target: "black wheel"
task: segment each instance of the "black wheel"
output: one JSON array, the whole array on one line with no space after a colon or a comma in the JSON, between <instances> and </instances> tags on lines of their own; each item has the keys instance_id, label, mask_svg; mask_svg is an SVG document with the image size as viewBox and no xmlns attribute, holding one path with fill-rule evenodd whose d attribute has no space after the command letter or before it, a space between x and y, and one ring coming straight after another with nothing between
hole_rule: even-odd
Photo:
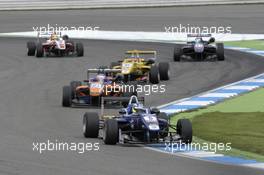
<instances>
[{"instance_id":1,"label":"black wheel","mask_svg":"<svg viewBox=\"0 0 264 175\"><path fill-rule=\"evenodd\" d=\"M80 87L82 83L80 82L82 81L71 81L70 83L72 94L72 98L76 97L75 96L76 89L79 85Z\"/></svg>"},{"instance_id":2,"label":"black wheel","mask_svg":"<svg viewBox=\"0 0 264 175\"><path fill-rule=\"evenodd\" d=\"M222 61L225 60L224 51L224 44L222 43L216 43L216 49L217 59L218 61Z\"/></svg>"},{"instance_id":3,"label":"black wheel","mask_svg":"<svg viewBox=\"0 0 264 175\"><path fill-rule=\"evenodd\" d=\"M187 119L179 119L177 122L177 127L176 125L177 131L177 132L181 138L183 143L191 143L192 141L192 126L191 122Z\"/></svg>"},{"instance_id":4,"label":"black wheel","mask_svg":"<svg viewBox=\"0 0 264 175\"><path fill-rule=\"evenodd\" d=\"M72 104L72 90L70 86L64 86L63 89L62 105L64 107L70 107Z\"/></svg>"},{"instance_id":5,"label":"black wheel","mask_svg":"<svg viewBox=\"0 0 264 175\"><path fill-rule=\"evenodd\" d=\"M76 49L77 55L78 57L82 57L84 55L84 51L83 44L81 43L76 43Z\"/></svg>"},{"instance_id":6,"label":"black wheel","mask_svg":"<svg viewBox=\"0 0 264 175\"><path fill-rule=\"evenodd\" d=\"M42 48L42 43L38 43L36 47L36 57L43 57L44 53L43 46Z\"/></svg>"},{"instance_id":7,"label":"black wheel","mask_svg":"<svg viewBox=\"0 0 264 175\"><path fill-rule=\"evenodd\" d=\"M174 57L173 55L174 61L180 62L178 61L181 61L182 51L182 49L181 48L176 46L174 49Z\"/></svg>"},{"instance_id":8,"label":"black wheel","mask_svg":"<svg viewBox=\"0 0 264 175\"><path fill-rule=\"evenodd\" d=\"M154 84L158 84L159 82L160 77L159 76L159 71L158 67L154 65L153 67L152 65L149 73L149 79L150 83Z\"/></svg>"},{"instance_id":9,"label":"black wheel","mask_svg":"<svg viewBox=\"0 0 264 175\"><path fill-rule=\"evenodd\" d=\"M69 38L69 36L67 35L63 35L62 38L64 40L68 40Z\"/></svg>"},{"instance_id":10,"label":"black wheel","mask_svg":"<svg viewBox=\"0 0 264 175\"><path fill-rule=\"evenodd\" d=\"M93 112L86 112L83 117L83 133L84 137L89 138L96 138L98 137L99 129L99 117L97 113Z\"/></svg>"},{"instance_id":11,"label":"black wheel","mask_svg":"<svg viewBox=\"0 0 264 175\"><path fill-rule=\"evenodd\" d=\"M163 62L159 63L159 69L160 79L163 80L169 80L169 64L166 62Z\"/></svg>"},{"instance_id":12,"label":"black wheel","mask_svg":"<svg viewBox=\"0 0 264 175\"><path fill-rule=\"evenodd\" d=\"M115 145L118 141L119 138L118 123L115 119L107 119L105 122L104 131L104 135L103 139L105 144L111 145Z\"/></svg>"},{"instance_id":13,"label":"black wheel","mask_svg":"<svg viewBox=\"0 0 264 175\"><path fill-rule=\"evenodd\" d=\"M110 69L112 69L116 66L119 66L121 64L117 62L111 62L110 67Z\"/></svg>"},{"instance_id":14,"label":"black wheel","mask_svg":"<svg viewBox=\"0 0 264 175\"><path fill-rule=\"evenodd\" d=\"M36 46L35 42L29 41L27 43L27 51L28 49L27 54L29 56L34 56L36 51Z\"/></svg>"}]
</instances>

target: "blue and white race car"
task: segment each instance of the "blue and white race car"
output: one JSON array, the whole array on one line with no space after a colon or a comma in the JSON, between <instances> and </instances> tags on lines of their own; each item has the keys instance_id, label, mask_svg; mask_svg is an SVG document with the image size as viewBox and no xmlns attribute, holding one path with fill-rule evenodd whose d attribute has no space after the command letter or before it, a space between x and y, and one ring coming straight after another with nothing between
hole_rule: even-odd
<instances>
[{"instance_id":1,"label":"blue and white race car","mask_svg":"<svg viewBox=\"0 0 264 175\"><path fill-rule=\"evenodd\" d=\"M187 36L187 40L190 38L195 38L195 39L191 41L187 41L187 42L188 43L183 46L178 46L180 45L175 46L174 51L174 61L180 61L184 59L186 60L190 59L198 61L207 60L215 60L222 61L225 59L224 52L224 47L223 43L219 43L213 44L215 42L215 38L211 37L211 34L188 34ZM204 40L205 37L209 38L208 40Z\"/></svg>"},{"instance_id":2,"label":"blue and white race car","mask_svg":"<svg viewBox=\"0 0 264 175\"><path fill-rule=\"evenodd\" d=\"M177 125L172 126L168 117L165 113L160 112L157 108L151 108L145 107L141 104L136 96L131 96L127 107L120 110L118 116L111 116L103 115L103 111L100 117L97 113L91 112L86 112L83 117L83 133L86 138L102 138L105 144L130 143L151 143L172 142L172 141L176 142L181 140L181 142L188 143L192 142L192 125L188 119L182 119L178 120ZM170 131L174 129L174 132Z\"/></svg>"}]
</instances>

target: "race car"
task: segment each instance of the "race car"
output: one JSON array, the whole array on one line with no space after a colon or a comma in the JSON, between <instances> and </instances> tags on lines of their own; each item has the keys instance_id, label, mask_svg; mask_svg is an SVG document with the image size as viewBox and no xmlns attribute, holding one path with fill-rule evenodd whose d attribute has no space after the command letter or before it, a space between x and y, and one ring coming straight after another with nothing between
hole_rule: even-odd
<instances>
[{"instance_id":1,"label":"race car","mask_svg":"<svg viewBox=\"0 0 264 175\"><path fill-rule=\"evenodd\" d=\"M57 34L58 33L51 33L47 32L49 33L38 33L37 40L36 42L30 41L27 42L27 55L30 56L42 57L45 56L60 56L58 57L73 55L80 57L84 55L84 51L83 44L79 42L74 45L74 41L68 39L70 38L66 35L61 36L61 33Z\"/></svg>"},{"instance_id":2,"label":"race car","mask_svg":"<svg viewBox=\"0 0 264 175\"><path fill-rule=\"evenodd\" d=\"M194 60L198 61L207 60L216 60L221 61L225 60L224 49L224 44L222 43L216 43L214 46L213 43L215 42L215 38L211 37L211 34L188 34L187 36L187 40L189 40L189 38L196 38L192 41L187 41L187 44L183 46L175 46L174 51L174 61L180 61L184 59L189 60ZM211 38L208 40L207 41L203 39L204 37Z\"/></svg>"},{"instance_id":3,"label":"race car","mask_svg":"<svg viewBox=\"0 0 264 175\"><path fill-rule=\"evenodd\" d=\"M127 107L123 108L119 111L119 115L115 116L105 115L103 113L99 114L94 112L86 112L83 117L83 133L84 137L89 138L99 138L103 139L104 143L107 144L113 145L118 143L122 144L127 143L131 144L135 143L137 144L141 143L145 144L154 143L175 142L190 143L192 142L192 127L191 122L187 119L180 119L175 126L171 125L169 118L165 113L160 112L157 108L153 108L145 107L139 100L136 96L131 96Z\"/></svg>"},{"instance_id":4,"label":"race car","mask_svg":"<svg viewBox=\"0 0 264 175\"><path fill-rule=\"evenodd\" d=\"M125 59L117 62L112 62L110 66L111 68L116 69L120 69L123 76L125 82L133 81L142 82L149 82L153 84L157 84L162 80L169 80L169 64L166 62L161 62L157 64L156 61L156 55L157 55L156 51L155 51L130 50L132 51L126 51L126 55Z\"/></svg>"},{"instance_id":5,"label":"race car","mask_svg":"<svg viewBox=\"0 0 264 175\"><path fill-rule=\"evenodd\" d=\"M63 86L62 103L62 107L71 107L72 105L77 106L88 106L86 105L100 106L101 98L106 96L113 97L122 97L126 96L129 97L133 95L137 95L136 88L134 87L129 91L122 88L123 84L122 79L117 76L113 77L113 73L119 72L119 70L104 68L100 68L96 69L87 69L87 80L83 81L84 82L78 81L73 81L67 86ZM89 78L91 73L96 74L93 78ZM112 104L116 103L120 100L112 100ZM121 105L127 105L124 101Z\"/></svg>"}]
</instances>

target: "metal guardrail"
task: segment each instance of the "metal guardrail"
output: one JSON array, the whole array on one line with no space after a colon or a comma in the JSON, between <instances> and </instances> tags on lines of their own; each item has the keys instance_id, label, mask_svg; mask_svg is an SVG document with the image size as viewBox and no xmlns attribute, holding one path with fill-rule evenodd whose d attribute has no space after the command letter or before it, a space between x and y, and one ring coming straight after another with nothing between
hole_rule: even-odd
<instances>
[{"instance_id":1,"label":"metal guardrail","mask_svg":"<svg viewBox=\"0 0 264 175\"><path fill-rule=\"evenodd\" d=\"M52 0L45 1L39 0L0 0L0 10L36 10L41 9L45 10L60 9L82 9L105 8L117 8L140 7L153 7L180 6L203 5L210 5L233 4L257 4L264 3L264 0L56 0L52 1Z\"/></svg>"}]
</instances>

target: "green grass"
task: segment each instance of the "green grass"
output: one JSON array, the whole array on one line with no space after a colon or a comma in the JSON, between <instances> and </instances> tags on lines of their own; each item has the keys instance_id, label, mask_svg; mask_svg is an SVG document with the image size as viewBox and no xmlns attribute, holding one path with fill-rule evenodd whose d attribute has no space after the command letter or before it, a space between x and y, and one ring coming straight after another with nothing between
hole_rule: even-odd
<instances>
[{"instance_id":1,"label":"green grass","mask_svg":"<svg viewBox=\"0 0 264 175\"><path fill-rule=\"evenodd\" d=\"M205 140L211 142L232 142L232 150L227 152L220 152L230 155L240 156L248 158L252 158L257 160L264 161L264 151L260 150L264 148L264 90L263 88L256 91L242 95L242 96L227 100L224 102L203 109L199 109L195 111L190 112L186 112L178 114L172 117L171 122L176 123L179 118L188 118L192 120L193 125L194 135L200 139Z\"/></svg>"},{"instance_id":2,"label":"green grass","mask_svg":"<svg viewBox=\"0 0 264 175\"><path fill-rule=\"evenodd\" d=\"M192 121L194 131L196 136L203 139L218 143L222 142L225 143L231 143L233 147L244 151L248 151L262 155L264 155L264 126L263 128L264 120L264 113L262 112L236 113L238 112L232 113L212 112L210 113L204 113L200 115L195 117Z\"/></svg>"},{"instance_id":3,"label":"green grass","mask_svg":"<svg viewBox=\"0 0 264 175\"><path fill-rule=\"evenodd\" d=\"M258 50L264 50L264 40L250 40L246 41L232 41L223 43L226 45L224 46L232 46L241 47L250 48Z\"/></svg>"}]
</instances>

